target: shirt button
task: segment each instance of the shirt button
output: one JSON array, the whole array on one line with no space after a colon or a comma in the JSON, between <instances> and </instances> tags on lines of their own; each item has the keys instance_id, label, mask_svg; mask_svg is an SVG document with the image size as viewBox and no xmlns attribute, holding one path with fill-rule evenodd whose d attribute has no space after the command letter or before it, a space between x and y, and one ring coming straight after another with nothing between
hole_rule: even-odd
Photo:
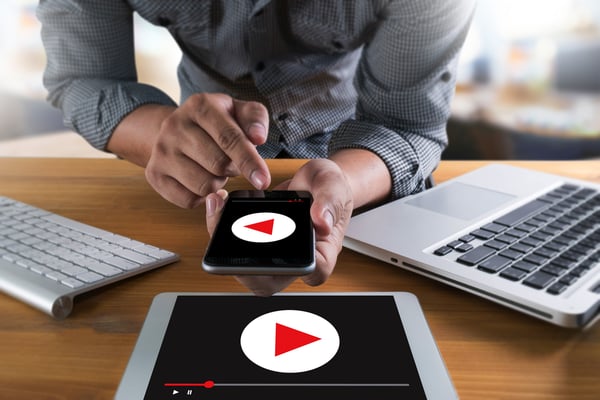
<instances>
[{"instance_id":1,"label":"shirt button","mask_svg":"<svg viewBox=\"0 0 600 400\"><path fill-rule=\"evenodd\" d=\"M452 76L450 72L444 72L441 76L441 80L444 82L448 82L450 81Z\"/></svg>"},{"instance_id":2,"label":"shirt button","mask_svg":"<svg viewBox=\"0 0 600 400\"><path fill-rule=\"evenodd\" d=\"M341 50L345 47L343 45L340 41L334 40L333 39L332 44L337 50Z\"/></svg>"},{"instance_id":3,"label":"shirt button","mask_svg":"<svg viewBox=\"0 0 600 400\"><path fill-rule=\"evenodd\" d=\"M255 70L259 72L263 71L266 67L267 66L263 63L265 62L259 61L255 66Z\"/></svg>"}]
</instances>

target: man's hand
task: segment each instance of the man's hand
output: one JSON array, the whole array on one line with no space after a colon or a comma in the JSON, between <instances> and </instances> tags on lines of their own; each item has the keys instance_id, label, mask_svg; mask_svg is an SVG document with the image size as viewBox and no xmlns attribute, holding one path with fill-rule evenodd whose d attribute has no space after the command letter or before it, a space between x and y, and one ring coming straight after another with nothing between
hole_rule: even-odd
<instances>
[{"instance_id":1,"label":"man's hand","mask_svg":"<svg viewBox=\"0 0 600 400\"><path fill-rule=\"evenodd\" d=\"M310 161L300 168L292 179L281 184L275 189L292 190L307 190L313 194L313 203L311 209L311 215L316 235L316 268L314 272L301 278L307 285L316 286L325 282L333 272L338 255L342 248L342 242L353 208L353 202L350 187L342 170L334 162L324 159ZM297 278L286 276L239 276L235 278L257 295L262 296L268 296L283 290ZM208 231L212 235L224 203L226 192L222 190L217 193L208 195L206 199L206 218Z\"/></svg>"},{"instance_id":2,"label":"man's hand","mask_svg":"<svg viewBox=\"0 0 600 400\"><path fill-rule=\"evenodd\" d=\"M256 189L266 189L270 183L270 175L267 165L256 150L256 146L264 143L267 137L269 117L267 109L261 103L240 101L223 94L195 94L178 108L148 105L140 107L123 120L109 141L109 150L146 167L146 177L151 186L166 199L179 206L192 209L205 201L205 196L223 187L230 176L244 175Z\"/></svg>"}]
</instances>

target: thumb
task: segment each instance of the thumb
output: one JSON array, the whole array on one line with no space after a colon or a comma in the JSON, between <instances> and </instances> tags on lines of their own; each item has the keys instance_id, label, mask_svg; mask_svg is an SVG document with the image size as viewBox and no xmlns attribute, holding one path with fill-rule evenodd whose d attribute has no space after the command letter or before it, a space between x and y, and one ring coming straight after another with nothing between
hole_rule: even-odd
<instances>
[{"instance_id":1,"label":"thumb","mask_svg":"<svg viewBox=\"0 0 600 400\"><path fill-rule=\"evenodd\" d=\"M213 233L220 218L221 214L223 208L228 195L228 193L225 189L221 189L214 193L210 193L206 198L206 224L208 232L212 236Z\"/></svg>"}]
</instances>

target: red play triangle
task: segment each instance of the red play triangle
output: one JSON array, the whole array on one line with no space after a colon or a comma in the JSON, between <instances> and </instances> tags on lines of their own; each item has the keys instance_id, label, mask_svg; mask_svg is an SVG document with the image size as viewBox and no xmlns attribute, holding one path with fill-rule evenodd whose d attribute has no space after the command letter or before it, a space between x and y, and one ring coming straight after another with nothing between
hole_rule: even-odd
<instances>
[{"instance_id":1,"label":"red play triangle","mask_svg":"<svg viewBox=\"0 0 600 400\"><path fill-rule=\"evenodd\" d=\"M321 339L322 338L316 337L311 335L278 323L276 323L275 352L275 356L277 356Z\"/></svg>"},{"instance_id":2,"label":"red play triangle","mask_svg":"<svg viewBox=\"0 0 600 400\"><path fill-rule=\"evenodd\" d=\"M245 227L251 229L264 233L271 235L273 230L274 220L275 219L269 219L271 220L267 220L247 225L245 225Z\"/></svg>"}]
</instances>

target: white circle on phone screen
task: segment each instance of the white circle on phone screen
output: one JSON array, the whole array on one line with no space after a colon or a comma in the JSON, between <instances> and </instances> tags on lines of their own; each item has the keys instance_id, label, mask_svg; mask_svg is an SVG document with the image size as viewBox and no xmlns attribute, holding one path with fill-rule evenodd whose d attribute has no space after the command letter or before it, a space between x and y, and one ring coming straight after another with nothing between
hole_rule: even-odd
<instances>
[{"instance_id":1,"label":"white circle on phone screen","mask_svg":"<svg viewBox=\"0 0 600 400\"><path fill-rule=\"evenodd\" d=\"M282 214L267 212L260 212L246 215L238 219L232 224L231 231L236 237L242 240L255 243L266 243L278 241L286 238L292 234L296 228L295 222L290 218Z\"/></svg>"}]
</instances>

